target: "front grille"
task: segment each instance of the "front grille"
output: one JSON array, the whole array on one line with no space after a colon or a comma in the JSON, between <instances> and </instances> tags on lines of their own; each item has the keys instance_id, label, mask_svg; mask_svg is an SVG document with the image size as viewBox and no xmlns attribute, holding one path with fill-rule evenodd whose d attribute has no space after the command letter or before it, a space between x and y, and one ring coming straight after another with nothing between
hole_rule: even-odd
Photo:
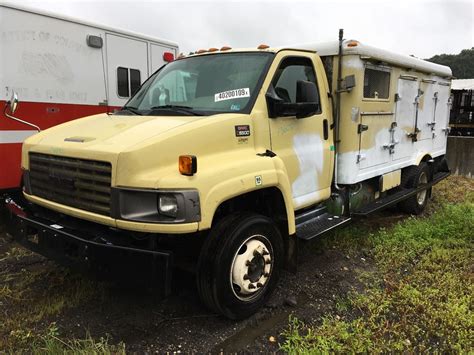
<instances>
[{"instance_id":1,"label":"front grille","mask_svg":"<svg viewBox=\"0 0 474 355\"><path fill-rule=\"evenodd\" d=\"M80 209L104 215L110 216L111 172L111 163L89 160L64 157L35 153L30 153L30 179L31 191L33 195L58 203Z\"/></svg>"}]
</instances>

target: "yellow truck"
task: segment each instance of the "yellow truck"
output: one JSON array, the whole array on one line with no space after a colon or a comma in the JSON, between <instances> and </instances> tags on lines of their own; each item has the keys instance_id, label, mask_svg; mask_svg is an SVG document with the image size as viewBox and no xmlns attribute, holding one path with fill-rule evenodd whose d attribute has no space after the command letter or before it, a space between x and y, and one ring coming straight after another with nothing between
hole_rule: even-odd
<instances>
[{"instance_id":1,"label":"yellow truck","mask_svg":"<svg viewBox=\"0 0 474 355\"><path fill-rule=\"evenodd\" d=\"M389 206L398 206L409 213L418 214L422 212L431 194L431 187L450 173L445 158L447 135L451 70L447 67L372 47L354 40L344 40L341 30L338 42L297 45L281 48L271 48L265 45L250 49L214 48L196 51L167 64L150 77L121 110L113 114L99 114L59 125L28 138L22 147L23 198L9 197L5 203L11 213L10 232L21 244L51 258L101 268L132 272L138 265L149 264L156 283L168 294L173 270L183 267L194 270L200 298L209 308L233 319L250 316L265 303L277 284L281 268L295 269L298 241L308 241L350 221ZM13 114L18 103L13 99L7 108Z\"/></svg>"}]
</instances>

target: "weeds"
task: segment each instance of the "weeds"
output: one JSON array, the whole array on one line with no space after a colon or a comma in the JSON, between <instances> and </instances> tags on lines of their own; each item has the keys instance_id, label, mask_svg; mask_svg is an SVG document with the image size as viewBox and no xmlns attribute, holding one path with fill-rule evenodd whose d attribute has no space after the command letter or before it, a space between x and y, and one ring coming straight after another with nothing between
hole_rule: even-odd
<instances>
[{"instance_id":1,"label":"weeds","mask_svg":"<svg viewBox=\"0 0 474 355\"><path fill-rule=\"evenodd\" d=\"M459 188L466 188L466 182L461 179L461 186L456 189L441 186L441 194L437 201L440 207L427 218L408 218L400 222L392 228L375 231L349 229L328 239L327 243L348 252L366 249L377 265L375 270L364 274L363 279L367 289L362 293L352 292L345 300L338 300L336 305L337 317L330 315L314 326L304 324L294 317L290 318L288 329L283 334L285 340L280 349L290 353L327 352L389 352L393 351L414 352L470 352L474 347L474 313L472 309L474 291L473 274L474 211L473 184L460 193Z\"/></svg>"},{"instance_id":2,"label":"weeds","mask_svg":"<svg viewBox=\"0 0 474 355\"><path fill-rule=\"evenodd\" d=\"M63 339L60 335L59 330L55 323L51 323L45 334L35 334L30 331L14 331L10 334L14 341L15 347L10 349L12 353L23 352L37 354L121 354L125 354L125 346L122 342L117 345L110 345L107 338L102 338L95 340L88 335L83 339Z\"/></svg>"}]
</instances>

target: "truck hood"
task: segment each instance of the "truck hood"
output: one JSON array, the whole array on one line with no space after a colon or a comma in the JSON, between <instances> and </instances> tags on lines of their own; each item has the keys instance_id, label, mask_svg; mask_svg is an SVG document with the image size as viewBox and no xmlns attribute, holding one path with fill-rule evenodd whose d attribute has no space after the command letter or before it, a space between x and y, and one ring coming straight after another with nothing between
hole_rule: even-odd
<instances>
[{"instance_id":1,"label":"truck hood","mask_svg":"<svg viewBox=\"0 0 474 355\"><path fill-rule=\"evenodd\" d=\"M150 138L157 136L183 125L189 124L205 117L193 116L127 116L101 114L72 121L52 128L42 132L32 137L26 141L26 145L34 146L45 153L51 147L51 153L61 153L61 150L73 151L77 150L110 153L118 153L127 149Z\"/></svg>"}]
</instances>

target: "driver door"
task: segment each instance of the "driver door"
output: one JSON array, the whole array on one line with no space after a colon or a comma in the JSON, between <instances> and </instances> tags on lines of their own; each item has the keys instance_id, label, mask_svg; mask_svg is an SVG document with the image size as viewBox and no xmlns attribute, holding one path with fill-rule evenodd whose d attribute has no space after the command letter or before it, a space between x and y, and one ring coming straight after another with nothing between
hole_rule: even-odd
<instances>
[{"instance_id":1,"label":"driver door","mask_svg":"<svg viewBox=\"0 0 474 355\"><path fill-rule=\"evenodd\" d=\"M297 92L297 82L301 80L315 83L318 91L320 106L319 111L309 117L299 118L292 116L270 118L270 125L272 150L285 164L292 189L293 204L295 209L303 208L320 202L330 197L333 163L332 134L329 130L330 112L326 99L327 95L325 86L317 83L324 83L326 79L324 75L317 77L311 53L306 56L300 54L296 56L282 56L278 68L275 72L271 84L279 98L288 103L298 103Z\"/></svg>"}]
</instances>

